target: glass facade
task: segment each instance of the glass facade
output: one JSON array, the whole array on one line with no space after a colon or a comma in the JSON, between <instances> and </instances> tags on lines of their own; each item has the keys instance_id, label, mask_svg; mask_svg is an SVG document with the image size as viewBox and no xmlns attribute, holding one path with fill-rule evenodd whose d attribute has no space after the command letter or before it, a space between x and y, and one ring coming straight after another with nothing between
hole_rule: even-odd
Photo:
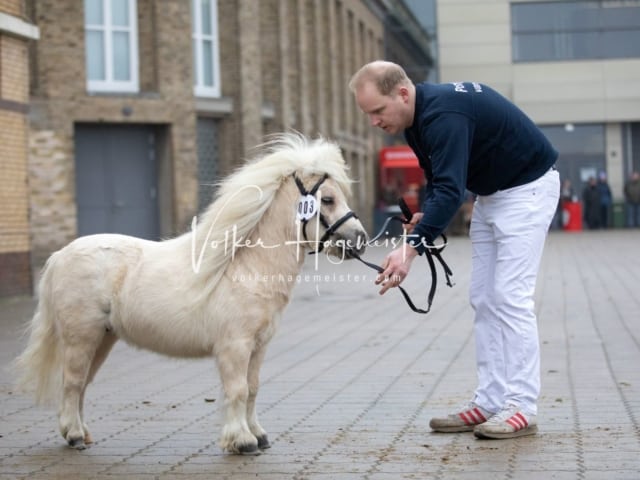
<instances>
[{"instance_id":1,"label":"glass facade","mask_svg":"<svg viewBox=\"0 0 640 480\"><path fill-rule=\"evenodd\" d=\"M569 179L575 191L580 192L591 176L596 177L599 171L606 171L606 152L605 129L604 124L567 124L565 125L542 126L541 129L559 153L559 157L556 165L562 180Z\"/></svg>"},{"instance_id":2,"label":"glass facade","mask_svg":"<svg viewBox=\"0 0 640 480\"><path fill-rule=\"evenodd\" d=\"M594 1L579 1L537 2L511 3L512 53L514 62L554 61L616 58L640 58L640 0L606 0Z\"/></svg>"}]
</instances>

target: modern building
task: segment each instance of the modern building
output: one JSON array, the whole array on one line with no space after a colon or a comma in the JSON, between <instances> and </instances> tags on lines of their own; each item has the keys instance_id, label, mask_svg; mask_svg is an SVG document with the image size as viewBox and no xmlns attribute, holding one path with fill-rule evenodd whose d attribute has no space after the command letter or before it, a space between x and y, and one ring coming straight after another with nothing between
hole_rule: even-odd
<instances>
[{"instance_id":1,"label":"modern building","mask_svg":"<svg viewBox=\"0 0 640 480\"><path fill-rule=\"evenodd\" d=\"M254 154L254 148L270 134L294 129L312 137L322 135L338 142L356 180L352 205L367 226L371 228L376 194L377 155L384 138L367 125L347 86L349 78L362 64L388 54L428 68L428 49L419 26L401 1L363 0L17 0L0 3L17 6L14 15L39 27L40 41L29 43L30 82L26 71L27 39L35 37L32 31L5 36L5 22L0 23L3 63L9 43L21 38L23 89L10 92L3 77L0 112L25 121L29 101L28 131L23 121L23 156L12 156L13 178L2 176L15 190L20 216L11 227L22 234L9 246L9 230L0 232L0 252L30 252L33 268L38 269L50 254L78 236L112 231L156 240L188 230L193 217L211 201L216 182Z\"/></svg>"},{"instance_id":2,"label":"modern building","mask_svg":"<svg viewBox=\"0 0 640 480\"><path fill-rule=\"evenodd\" d=\"M560 152L558 167L562 178L570 179L578 196L589 177L605 172L617 203L623 200L623 186L631 171L640 169L640 22L640 0L533 1L529 0L437 0L437 24L440 80L444 82L470 80L487 83L515 102L541 126ZM614 209L614 223L621 227L622 215L619 204Z\"/></svg>"},{"instance_id":3,"label":"modern building","mask_svg":"<svg viewBox=\"0 0 640 480\"><path fill-rule=\"evenodd\" d=\"M27 150L29 99L29 65L28 46L30 42L37 40L39 34L38 29L27 17L23 0L5 0L0 3L0 260L0 296L30 293L32 285L30 264L31 250L29 227L28 160Z\"/></svg>"}]
</instances>

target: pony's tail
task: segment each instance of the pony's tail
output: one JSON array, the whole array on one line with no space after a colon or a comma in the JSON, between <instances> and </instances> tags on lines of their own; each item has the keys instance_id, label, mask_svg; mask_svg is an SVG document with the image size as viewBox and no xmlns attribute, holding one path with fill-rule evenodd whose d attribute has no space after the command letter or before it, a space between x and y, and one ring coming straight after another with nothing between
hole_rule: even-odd
<instances>
[{"instance_id":1,"label":"pony's tail","mask_svg":"<svg viewBox=\"0 0 640 480\"><path fill-rule=\"evenodd\" d=\"M36 402L40 404L50 404L60 399L62 384L62 351L60 338L55 326L53 308L53 294L52 269L55 258L55 254L49 258L44 268L39 286L39 302L33 318L27 327L26 333L29 337L27 346L20 356L15 359L13 366L18 376L17 387L19 391L34 391Z\"/></svg>"}]
</instances>

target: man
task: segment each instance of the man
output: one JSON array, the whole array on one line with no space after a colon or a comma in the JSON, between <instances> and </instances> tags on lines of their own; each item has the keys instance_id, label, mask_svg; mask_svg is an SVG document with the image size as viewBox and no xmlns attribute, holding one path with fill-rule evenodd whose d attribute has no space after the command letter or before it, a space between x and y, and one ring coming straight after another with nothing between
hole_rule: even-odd
<instances>
[{"instance_id":1,"label":"man","mask_svg":"<svg viewBox=\"0 0 640 480\"><path fill-rule=\"evenodd\" d=\"M633 171L629 179L625 184L624 188L625 200L627 204L627 227L640 227L640 173L636 171Z\"/></svg>"},{"instance_id":2,"label":"man","mask_svg":"<svg viewBox=\"0 0 640 480\"><path fill-rule=\"evenodd\" d=\"M382 285L380 295L401 283L408 273L414 258L425 250L443 231L462 203L466 189L477 195L471 219L472 269L470 302L475 311L475 327L478 385L472 402L449 416L430 419L432 430L443 432L473 431L478 438L509 438L537 433L537 401L540 389L539 339L533 298L537 274L547 232L557 206L560 188L558 172L553 168L558 154L533 122L517 107L489 87L478 83L413 84L399 65L383 61L376 61L363 66L352 78L349 85L360 108L369 118L372 125L392 134L403 132L406 140L416 154L428 180L422 212L413 216L410 246L404 245L391 252L383 263L384 271L375 282Z\"/></svg>"}]
</instances>

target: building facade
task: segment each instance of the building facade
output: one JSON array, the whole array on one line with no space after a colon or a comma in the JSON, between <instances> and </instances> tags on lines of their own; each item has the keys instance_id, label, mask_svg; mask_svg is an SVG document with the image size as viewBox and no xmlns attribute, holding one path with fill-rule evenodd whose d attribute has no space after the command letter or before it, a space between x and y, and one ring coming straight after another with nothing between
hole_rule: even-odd
<instances>
[{"instance_id":1,"label":"building facade","mask_svg":"<svg viewBox=\"0 0 640 480\"><path fill-rule=\"evenodd\" d=\"M37 269L49 254L80 235L102 232L116 232L154 239L175 235L188 229L193 217L211 200L215 183L244 161L269 134L293 129L310 136L322 135L339 142L355 180L353 206L370 228L376 193L377 154L383 137L367 125L366 117L360 113L346 85L351 75L365 62L385 56L385 46L396 33L385 29L401 10L382 0L27 0L27 15L39 26L41 38L31 49L32 78L29 143L30 227L34 265ZM392 49L400 56L423 54L422 50L400 44Z\"/></svg>"},{"instance_id":2,"label":"building facade","mask_svg":"<svg viewBox=\"0 0 640 480\"><path fill-rule=\"evenodd\" d=\"M29 231L29 211L27 151L29 98L28 44L38 39L38 30L27 18L24 0L1 0L0 5L0 201L0 296L31 293L31 247Z\"/></svg>"},{"instance_id":3,"label":"building facade","mask_svg":"<svg viewBox=\"0 0 640 480\"><path fill-rule=\"evenodd\" d=\"M640 78L640 0L561 1L495 0L480 2L469 0L438 0L437 14L440 77L442 82L468 80L480 81L494 87L528 113L550 138L560 152L558 166L562 178L570 178L577 196L590 176L606 173L617 204L623 200L623 186L631 171L640 169ZM621 208L614 212L614 225L621 226Z\"/></svg>"}]
</instances>

